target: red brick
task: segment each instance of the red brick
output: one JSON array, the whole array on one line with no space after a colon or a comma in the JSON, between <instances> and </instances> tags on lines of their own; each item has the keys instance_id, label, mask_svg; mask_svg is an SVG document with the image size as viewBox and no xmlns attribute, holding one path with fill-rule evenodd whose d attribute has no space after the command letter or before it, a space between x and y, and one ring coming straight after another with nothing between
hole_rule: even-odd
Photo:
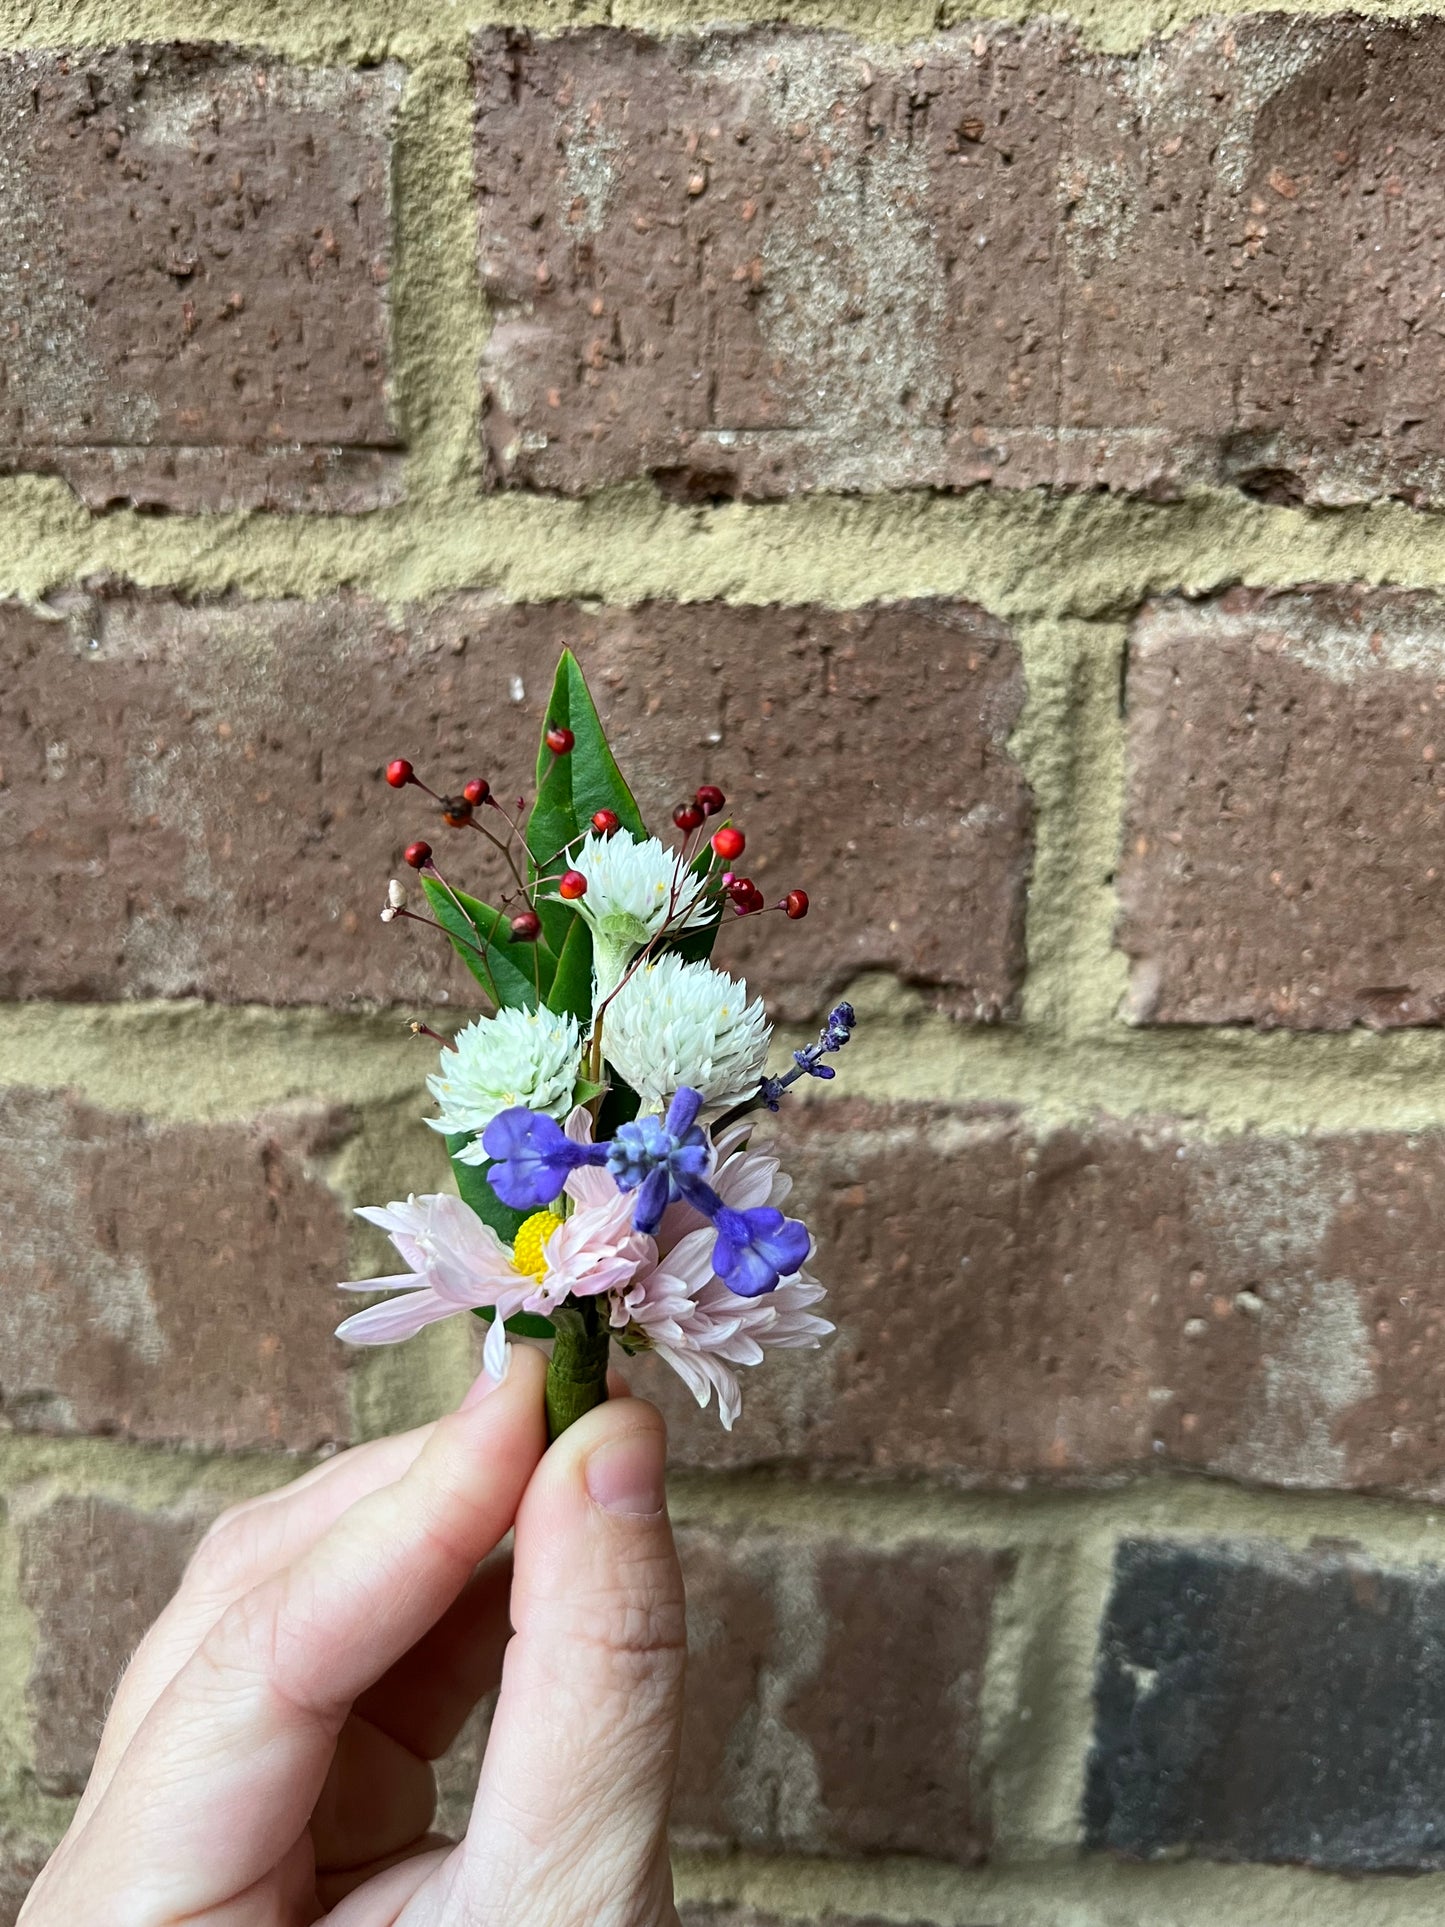
<instances>
[{"instance_id":1,"label":"red brick","mask_svg":"<svg viewBox=\"0 0 1445 1927\"><path fill-rule=\"evenodd\" d=\"M528 792L541 713L561 645L576 645L650 819L668 829L672 806L702 779L722 781L750 835L750 871L771 895L803 883L815 905L803 927L774 916L724 933L720 960L751 969L781 1016L807 1017L861 969L882 968L928 986L938 1003L973 1018L1009 1012L1023 971L1023 902L1031 850L1031 798L1006 745L1024 694L1016 649L1006 629L968 604L910 603L854 612L668 604L591 611L566 604L508 608L471 596L393 619L365 600L195 606L139 595L69 599L63 623L0 607L0 666L12 698L0 714L0 764L10 808L0 881L11 914L0 956L0 992L9 996L186 996L275 1002L476 999L465 969L414 927L381 928L376 914L406 841L433 823L419 795L397 796L379 778L388 756L407 753L440 789L483 772L505 793ZM479 837L454 840L447 871L485 894L501 869Z\"/></svg>"},{"instance_id":2,"label":"red brick","mask_svg":"<svg viewBox=\"0 0 1445 1927\"><path fill-rule=\"evenodd\" d=\"M1130 1009L1139 1022L1254 1023L1320 1029L1436 1023L1445 1015L1445 969L1436 935L1445 888L1445 606L1430 597L1385 591L1325 590L1280 595L1239 591L1202 603L1163 602L1144 609L1131 636L1128 673L1129 791L1119 887L1122 912L1118 939L1132 958Z\"/></svg>"},{"instance_id":3,"label":"red brick","mask_svg":"<svg viewBox=\"0 0 1445 1927\"><path fill-rule=\"evenodd\" d=\"M66 1095L12 1089L0 1094L0 1221L6 1253L0 1409L6 1423L25 1430L112 1433L236 1448L277 1445L307 1450L347 1436L346 1351L331 1335L337 1319L336 1281L347 1276L347 1214L322 1177L325 1160L346 1135L346 1119L323 1109L300 1109L233 1124L176 1124L106 1113Z\"/></svg>"},{"instance_id":4,"label":"red brick","mask_svg":"<svg viewBox=\"0 0 1445 1927\"><path fill-rule=\"evenodd\" d=\"M715 1466L786 1463L845 1473L926 1473L978 1486L1095 1478L1164 1464L1283 1486L1390 1490L1437 1499L1445 1493L1445 1392L1435 1367L1445 1323L1438 1253L1445 1240L1445 1135L1370 1133L1299 1138L1249 1134L1203 1143L1176 1125L1109 1122L1032 1134L1008 1113L959 1113L841 1101L788 1118L783 1162L799 1176L795 1205L813 1226L839 1332L819 1353L777 1354L744 1375L744 1415L728 1436L657 1360L632 1363L633 1380L669 1412L676 1463Z\"/></svg>"},{"instance_id":5,"label":"red brick","mask_svg":"<svg viewBox=\"0 0 1445 1927\"><path fill-rule=\"evenodd\" d=\"M141 1638L176 1589L190 1554L209 1519L185 1512L147 1512L120 1501L63 1494L34 1509L20 1507L17 1518L21 1596L35 1623L35 1654L26 1690L36 1777L44 1791L77 1795L85 1786L114 1687Z\"/></svg>"},{"instance_id":6,"label":"red brick","mask_svg":"<svg viewBox=\"0 0 1445 1927\"><path fill-rule=\"evenodd\" d=\"M1441 499L1445 434L1440 351L1428 323L1445 269L1445 166L1433 134L1445 26L1264 15L1196 23L1131 55L1090 55L1061 23L974 26L891 49L836 34L779 26L667 39L605 28L548 39L496 28L477 37L477 178L483 283L498 320L485 360L486 439L493 484L579 491L647 473L683 499L914 486L1100 486L1172 493L1196 483L1234 484L1271 500Z\"/></svg>"},{"instance_id":7,"label":"red brick","mask_svg":"<svg viewBox=\"0 0 1445 1927\"><path fill-rule=\"evenodd\" d=\"M401 80L397 70L295 69L278 60L226 47L133 46L107 51L11 53L0 64L0 304L7 324L0 356L0 468L61 474L93 507L123 502L178 508L366 509L397 497L400 487L398 437L389 394L390 131Z\"/></svg>"},{"instance_id":8,"label":"red brick","mask_svg":"<svg viewBox=\"0 0 1445 1927\"><path fill-rule=\"evenodd\" d=\"M848 1854L894 1851L970 1863L987 1856L992 1821L977 1778L981 1692L994 1596L1012 1568L1007 1554L914 1542L888 1547L752 1535L723 1537L692 1529L681 1536L689 1602L690 1682L673 1831L681 1844Z\"/></svg>"}]
</instances>

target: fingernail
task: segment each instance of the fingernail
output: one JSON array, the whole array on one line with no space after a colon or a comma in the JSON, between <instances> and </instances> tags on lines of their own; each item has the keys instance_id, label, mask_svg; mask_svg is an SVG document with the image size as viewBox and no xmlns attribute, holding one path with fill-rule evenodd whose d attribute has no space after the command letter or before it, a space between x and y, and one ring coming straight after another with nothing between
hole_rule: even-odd
<instances>
[{"instance_id":1,"label":"fingernail","mask_svg":"<svg viewBox=\"0 0 1445 1927\"><path fill-rule=\"evenodd\" d=\"M493 1392L506 1376L505 1367L500 1377L493 1377L485 1368L469 1389L460 1404L458 1410L468 1410L479 1404Z\"/></svg>"},{"instance_id":2,"label":"fingernail","mask_svg":"<svg viewBox=\"0 0 1445 1927\"><path fill-rule=\"evenodd\" d=\"M639 1516L660 1514L665 1504L664 1465L660 1439L655 1431L638 1429L598 1447L586 1461L585 1476L589 1494L598 1505L615 1514Z\"/></svg>"}]
</instances>

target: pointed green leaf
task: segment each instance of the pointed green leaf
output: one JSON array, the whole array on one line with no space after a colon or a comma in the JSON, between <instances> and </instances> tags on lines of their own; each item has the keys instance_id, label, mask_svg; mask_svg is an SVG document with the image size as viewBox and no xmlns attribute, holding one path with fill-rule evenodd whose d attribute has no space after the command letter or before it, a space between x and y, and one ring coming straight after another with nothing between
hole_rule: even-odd
<instances>
[{"instance_id":1,"label":"pointed green leaf","mask_svg":"<svg viewBox=\"0 0 1445 1927\"><path fill-rule=\"evenodd\" d=\"M546 1000L549 1008L558 1013L568 1012L577 1018L585 1032L591 1022L593 997L593 952L591 931L583 919L575 915L557 959L555 970Z\"/></svg>"},{"instance_id":2,"label":"pointed green leaf","mask_svg":"<svg viewBox=\"0 0 1445 1927\"><path fill-rule=\"evenodd\" d=\"M641 838L647 834L639 808L612 755L579 663L570 650L562 651L544 723L537 767L537 795L528 821L527 842L535 863L544 874L564 847L586 829L596 811L605 807L615 812L624 828ZM546 731L554 726L570 728L575 740L571 752L557 757L545 746Z\"/></svg>"},{"instance_id":3,"label":"pointed green leaf","mask_svg":"<svg viewBox=\"0 0 1445 1927\"><path fill-rule=\"evenodd\" d=\"M557 1335L552 1320L539 1315L518 1312L505 1321L505 1330L511 1335L535 1339L552 1339ZM478 1307L473 1309L477 1316L487 1323L493 1322L495 1315L495 1307Z\"/></svg>"},{"instance_id":4,"label":"pointed green leaf","mask_svg":"<svg viewBox=\"0 0 1445 1927\"><path fill-rule=\"evenodd\" d=\"M469 969L498 1006L535 1009L550 989L557 962L552 953L543 943L517 943L511 939L508 917L462 892L450 890L436 878L423 875L421 880L429 905Z\"/></svg>"},{"instance_id":5,"label":"pointed green leaf","mask_svg":"<svg viewBox=\"0 0 1445 1927\"><path fill-rule=\"evenodd\" d=\"M528 1214L507 1207L496 1194L485 1176L489 1165L463 1162L455 1154L472 1141L474 1134L462 1133L447 1136L445 1140L459 1194L465 1203L509 1245L513 1243L518 1230Z\"/></svg>"}]
</instances>

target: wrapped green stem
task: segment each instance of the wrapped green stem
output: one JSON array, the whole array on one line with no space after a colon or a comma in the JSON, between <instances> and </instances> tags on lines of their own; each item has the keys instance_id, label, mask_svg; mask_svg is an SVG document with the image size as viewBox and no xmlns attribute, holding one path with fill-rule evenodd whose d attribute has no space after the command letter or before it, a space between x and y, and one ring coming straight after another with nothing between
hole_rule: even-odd
<instances>
[{"instance_id":1,"label":"wrapped green stem","mask_svg":"<svg viewBox=\"0 0 1445 1927\"><path fill-rule=\"evenodd\" d=\"M545 1394L549 1443L585 1414L606 1400L610 1336L607 1325L599 1316L596 1298L569 1301L553 1314L556 1337L547 1372Z\"/></svg>"}]
</instances>

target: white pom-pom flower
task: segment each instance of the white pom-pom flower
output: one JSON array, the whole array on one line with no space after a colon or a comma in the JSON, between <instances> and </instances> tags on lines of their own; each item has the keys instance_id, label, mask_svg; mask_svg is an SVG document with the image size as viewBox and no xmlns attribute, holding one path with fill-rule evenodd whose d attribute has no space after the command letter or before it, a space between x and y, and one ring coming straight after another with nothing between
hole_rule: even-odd
<instances>
[{"instance_id":1,"label":"white pom-pom flower","mask_svg":"<svg viewBox=\"0 0 1445 1927\"><path fill-rule=\"evenodd\" d=\"M588 835L570 858L571 865L586 879L587 891L573 903L593 932L595 994L599 1001L615 989L633 958L667 923L672 934L707 924L718 912L704 900L705 881L679 862L678 854L656 838L640 840L621 830L609 836Z\"/></svg>"},{"instance_id":2,"label":"white pom-pom flower","mask_svg":"<svg viewBox=\"0 0 1445 1927\"><path fill-rule=\"evenodd\" d=\"M506 1007L490 1018L480 1017L457 1034L454 1049L442 1051L440 1071L428 1079L428 1088L440 1107L440 1116L425 1120L434 1130L450 1135L482 1131L501 1111L520 1106L564 1119L570 1111L579 1073L581 1037L576 1018L541 1008L534 1011ZM479 1138L455 1154L463 1162L477 1164L486 1160Z\"/></svg>"},{"instance_id":3,"label":"white pom-pom flower","mask_svg":"<svg viewBox=\"0 0 1445 1927\"><path fill-rule=\"evenodd\" d=\"M772 1033L761 1000L748 1001L746 982L669 952L642 964L622 985L606 1008L603 1024L603 1051L615 1071L638 1095L643 1113L664 1110L677 1090L686 1086L700 1092L708 1109L724 1109L754 1095L762 1078Z\"/></svg>"}]
</instances>

